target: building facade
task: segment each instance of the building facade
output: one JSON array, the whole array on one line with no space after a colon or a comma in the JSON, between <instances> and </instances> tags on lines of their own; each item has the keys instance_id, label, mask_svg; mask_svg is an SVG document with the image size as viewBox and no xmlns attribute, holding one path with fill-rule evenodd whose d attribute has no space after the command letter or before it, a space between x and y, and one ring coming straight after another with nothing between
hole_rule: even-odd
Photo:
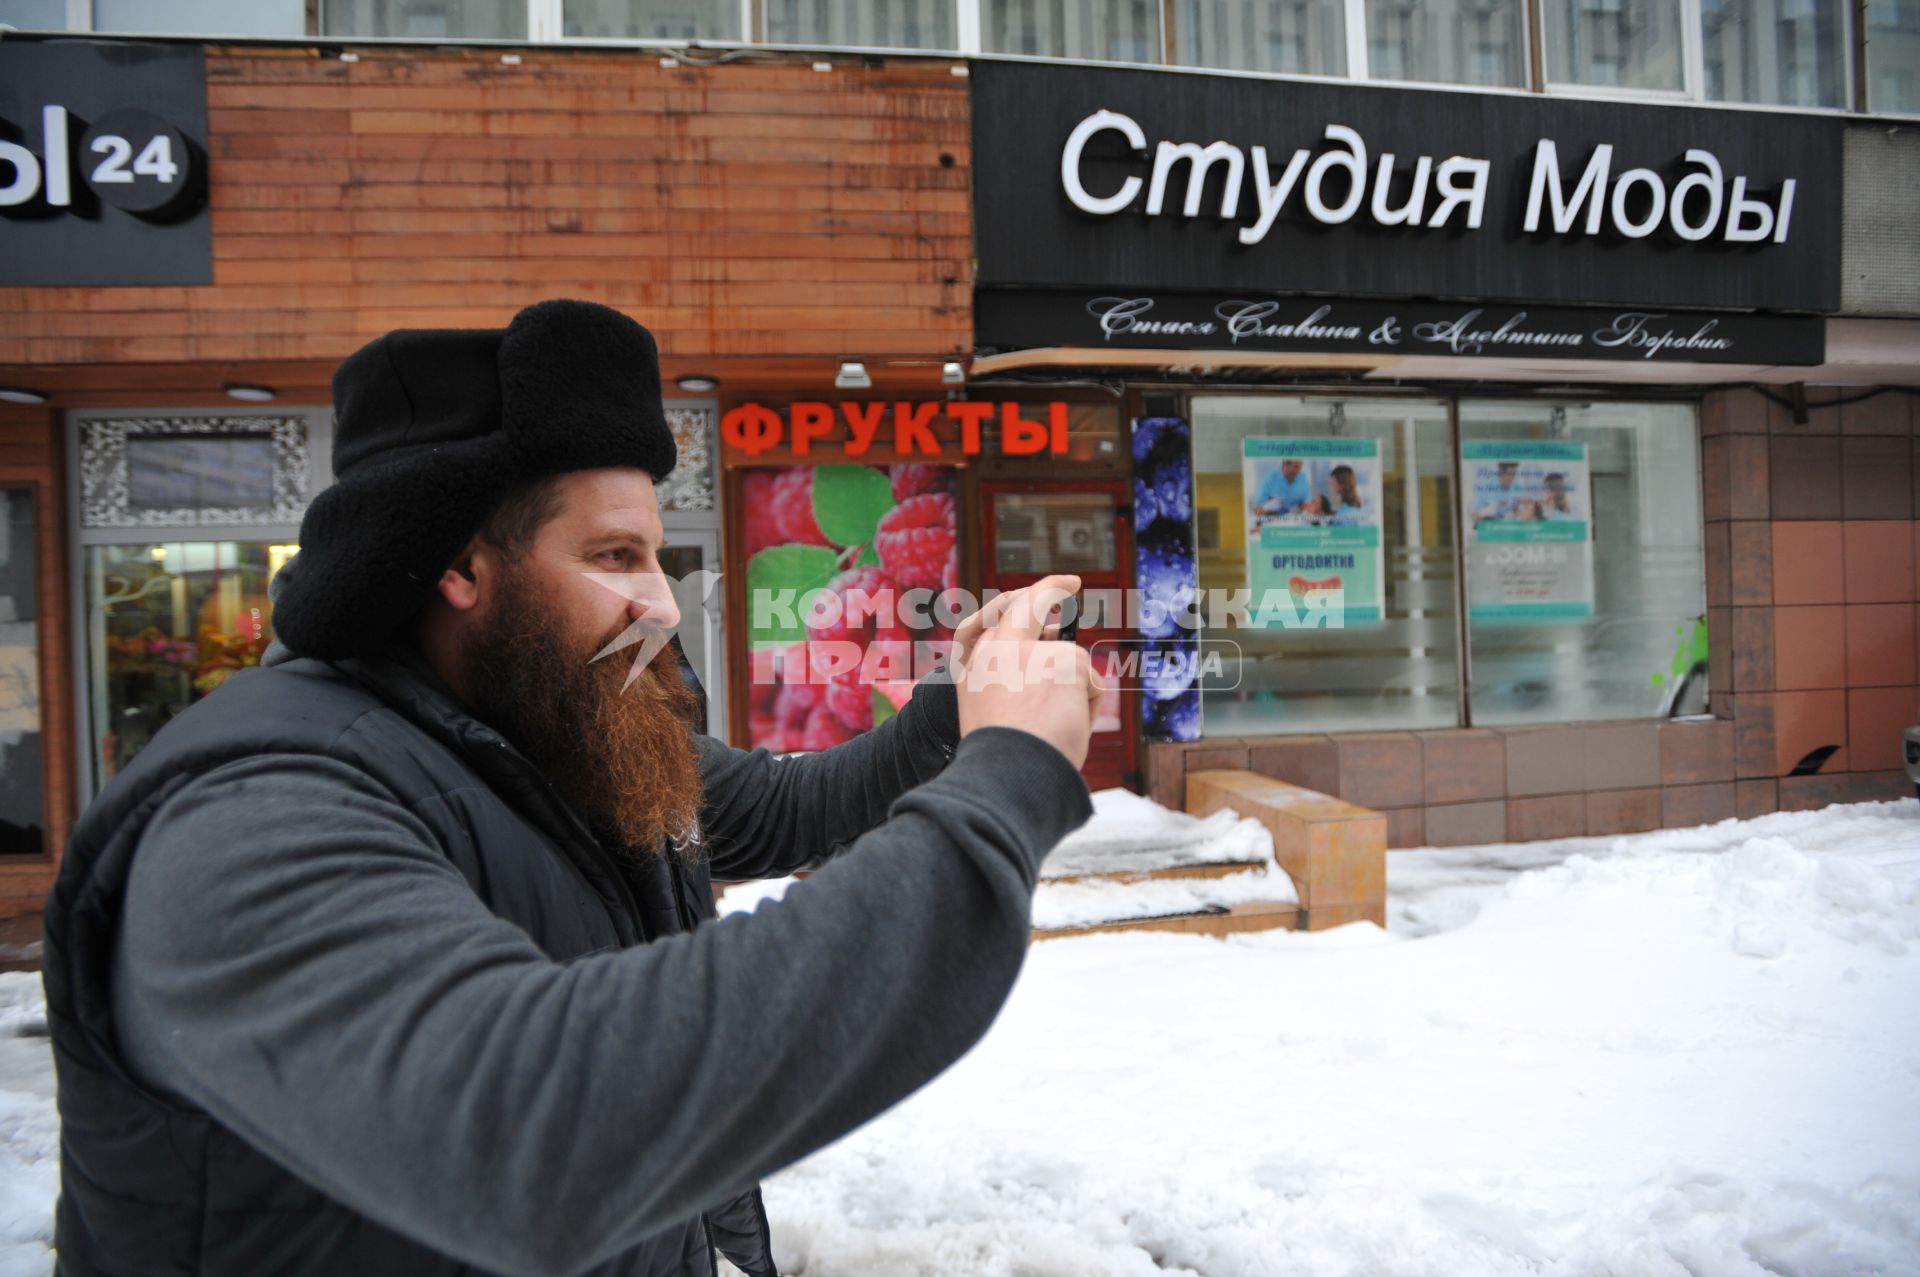
<instances>
[{"instance_id":1,"label":"building facade","mask_svg":"<svg viewBox=\"0 0 1920 1277\"><path fill-rule=\"evenodd\" d=\"M712 650L693 653L721 734L786 750L828 746L894 711L908 681L883 672L787 678L806 620L753 615L751 586L1003 589L1060 569L1169 606L1090 615L1081 635L1119 686L1102 710L1088 777L1180 803L1189 769L1244 766L1388 811L1394 846L1611 833L1903 792L1898 735L1920 712L1920 252L1905 223L1920 186L1919 40L1893 7L1858 5L1207 3L408 3L177 6L160 32L148 6L45 0L1 6L0 91L0 180L0 799L0 915L35 913L74 813L165 719L255 659L272 632L267 586L328 470L330 372L356 345L396 326L497 326L528 301L567 294L621 307L657 333L684 462L666 502L678 577L714 569ZM1234 593L1276 606L1235 616Z\"/></svg>"}]
</instances>

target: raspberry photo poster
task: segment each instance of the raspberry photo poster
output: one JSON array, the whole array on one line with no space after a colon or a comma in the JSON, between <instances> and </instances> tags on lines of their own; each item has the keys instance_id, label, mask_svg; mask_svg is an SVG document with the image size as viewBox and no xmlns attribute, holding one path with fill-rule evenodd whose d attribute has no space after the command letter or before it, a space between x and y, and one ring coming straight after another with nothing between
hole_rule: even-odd
<instances>
[{"instance_id":1,"label":"raspberry photo poster","mask_svg":"<svg viewBox=\"0 0 1920 1277\"><path fill-rule=\"evenodd\" d=\"M958 587L957 472L951 467L922 464L879 466L821 464L747 470L742 482L750 660L749 745L779 752L827 749L867 731L895 713L911 695L913 681L953 637L927 599Z\"/></svg>"},{"instance_id":2,"label":"raspberry photo poster","mask_svg":"<svg viewBox=\"0 0 1920 1277\"><path fill-rule=\"evenodd\" d=\"M1326 623L1334 627L1379 622L1384 615L1384 574L1382 570L1381 471L1378 440L1365 438L1256 436L1243 439L1242 449L1251 627L1283 625L1332 601Z\"/></svg>"}]
</instances>

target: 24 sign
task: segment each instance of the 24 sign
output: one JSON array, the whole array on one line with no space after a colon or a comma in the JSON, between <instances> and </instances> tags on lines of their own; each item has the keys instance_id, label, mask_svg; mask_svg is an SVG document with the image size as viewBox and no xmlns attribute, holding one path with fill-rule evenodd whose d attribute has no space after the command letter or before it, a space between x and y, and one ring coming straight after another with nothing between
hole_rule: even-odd
<instances>
[{"instance_id":1,"label":"24 sign","mask_svg":"<svg viewBox=\"0 0 1920 1277\"><path fill-rule=\"evenodd\" d=\"M79 176L100 200L124 211L148 217L161 215L179 205L191 186L191 148L181 132L148 111L125 109L109 113L84 131L78 142ZM43 156L16 142L0 140L0 176L10 172L0 190L0 209L12 209L41 199L52 208L72 208L75 202L75 149L72 144L73 118L65 106L52 103L41 108Z\"/></svg>"}]
</instances>

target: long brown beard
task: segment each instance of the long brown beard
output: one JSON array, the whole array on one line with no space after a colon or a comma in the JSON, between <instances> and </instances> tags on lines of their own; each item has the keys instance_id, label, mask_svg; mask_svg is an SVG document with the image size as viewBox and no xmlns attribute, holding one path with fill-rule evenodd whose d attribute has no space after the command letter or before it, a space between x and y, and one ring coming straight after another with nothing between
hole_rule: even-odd
<instances>
[{"instance_id":1,"label":"long brown beard","mask_svg":"<svg viewBox=\"0 0 1920 1277\"><path fill-rule=\"evenodd\" d=\"M699 703L681 677L672 648L662 648L641 676L624 689L634 648L593 660L613 634L580 647L556 626L559 612L532 578L509 565L489 614L462 643L463 675L478 714L531 760L597 835L635 856L656 855L669 847L689 862L699 856L698 817L702 789L692 727Z\"/></svg>"}]
</instances>

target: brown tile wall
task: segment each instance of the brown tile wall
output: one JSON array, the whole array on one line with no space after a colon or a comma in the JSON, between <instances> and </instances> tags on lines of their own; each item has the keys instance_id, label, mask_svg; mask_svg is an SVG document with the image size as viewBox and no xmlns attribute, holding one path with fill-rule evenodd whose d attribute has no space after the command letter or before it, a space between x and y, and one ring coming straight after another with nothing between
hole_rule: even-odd
<instances>
[{"instance_id":1,"label":"brown tile wall","mask_svg":"<svg viewBox=\"0 0 1920 1277\"><path fill-rule=\"evenodd\" d=\"M1332 735L1254 737L1149 747L1148 783L1153 794L1178 792L1181 768L1239 766L1385 812L1390 847L1619 834L1910 793L1901 765L1900 734L1920 717L1920 401L1895 392L1845 405L1823 391L1811 395L1807 423L1751 389L1707 395L1701 412L1712 718ZM1827 750L1817 772L1795 777L1796 766Z\"/></svg>"}]
</instances>

